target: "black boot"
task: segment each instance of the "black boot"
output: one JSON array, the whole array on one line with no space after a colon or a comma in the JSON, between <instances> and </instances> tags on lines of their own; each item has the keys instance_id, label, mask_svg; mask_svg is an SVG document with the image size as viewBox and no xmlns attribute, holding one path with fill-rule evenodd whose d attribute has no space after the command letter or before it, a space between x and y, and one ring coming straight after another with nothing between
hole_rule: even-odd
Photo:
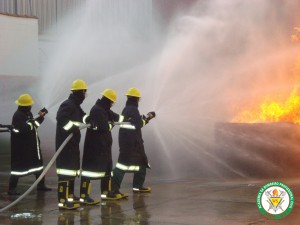
<instances>
[{"instance_id":1,"label":"black boot","mask_svg":"<svg viewBox=\"0 0 300 225\"><path fill-rule=\"evenodd\" d=\"M18 182L19 177L17 176L12 175L10 176L9 185L9 189L7 193L9 195L19 195L21 194L17 192L16 189Z\"/></svg>"},{"instance_id":2,"label":"black boot","mask_svg":"<svg viewBox=\"0 0 300 225\"><path fill-rule=\"evenodd\" d=\"M38 183L37 187L37 191L51 191L52 189L46 186L45 183L45 177L43 177L41 181ZM36 176L36 179L38 179L41 174L42 173L34 175Z\"/></svg>"},{"instance_id":3,"label":"black boot","mask_svg":"<svg viewBox=\"0 0 300 225\"><path fill-rule=\"evenodd\" d=\"M104 199L119 199L121 195L121 198L125 198L128 197L128 193L121 193L118 188L118 190L111 191L111 177L109 176L110 177L105 177L101 179L101 198Z\"/></svg>"},{"instance_id":4,"label":"black boot","mask_svg":"<svg viewBox=\"0 0 300 225\"><path fill-rule=\"evenodd\" d=\"M59 209L75 209L80 207L80 204L75 204L74 202L70 201L68 201L68 181L59 181L58 184L58 202Z\"/></svg>"},{"instance_id":5,"label":"black boot","mask_svg":"<svg viewBox=\"0 0 300 225\"><path fill-rule=\"evenodd\" d=\"M95 200L91 198L90 198L89 194L90 195L91 184L90 180L84 179L84 177L81 181L80 190L80 202L84 204L93 205L97 204L101 201L99 200Z\"/></svg>"},{"instance_id":6,"label":"black boot","mask_svg":"<svg viewBox=\"0 0 300 225\"><path fill-rule=\"evenodd\" d=\"M69 180L68 183L68 198L72 200L75 203L80 203L80 198L75 195L74 192L75 180Z\"/></svg>"}]
</instances>

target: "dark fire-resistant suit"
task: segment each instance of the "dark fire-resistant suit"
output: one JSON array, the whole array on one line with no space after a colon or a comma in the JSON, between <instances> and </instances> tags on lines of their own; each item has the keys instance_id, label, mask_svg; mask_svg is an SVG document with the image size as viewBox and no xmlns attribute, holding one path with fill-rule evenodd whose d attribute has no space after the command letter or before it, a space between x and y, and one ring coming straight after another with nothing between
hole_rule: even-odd
<instances>
[{"instance_id":1,"label":"dark fire-resistant suit","mask_svg":"<svg viewBox=\"0 0 300 225\"><path fill-rule=\"evenodd\" d=\"M83 160L82 165L82 178L88 180L94 179L98 179L102 178L101 185L101 193L108 191L109 181L111 175L112 165L112 154L111 150L112 144L112 139L111 130L113 121L122 121L123 117L117 114L110 110L111 102L107 98L103 97L102 99L98 99L95 104L92 108L90 112L90 120L93 121L94 128L87 129L84 146Z\"/></svg>"},{"instance_id":2,"label":"dark fire-resistant suit","mask_svg":"<svg viewBox=\"0 0 300 225\"><path fill-rule=\"evenodd\" d=\"M138 102L134 101L135 100L129 98L126 103L126 105L121 114L130 121L131 125L125 125L120 127L119 134L119 142L120 152L118 160L116 167L113 172L112 185L113 192L119 189L125 172L134 172L133 185L134 188L139 188L143 186L146 174L146 168L149 167L148 159L145 153L141 129L147 123L141 116L138 109Z\"/></svg>"},{"instance_id":3,"label":"dark fire-resistant suit","mask_svg":"<svg viewBox=\"0 0 300 225\"><path fill-rule=\"evenodd\" d=\"M80 106L84 99L83 94L78 92L78 96L74 93L70 94L69 98L62 103L59 108L57 114L56 118L57 122L56 133L56 149L57 151L66 138L73 132L73 136L63 149L56 161L56 171L58 175L59 179L58 190L58 194L59 202L63 202L66 198L70 199L74 199L74 181L76 177L80 175L80 151L79 146L81 135L79 129L79 124L85 122L86 117L84 112Z\"/></svg>"},{"instance_id":4,"label":"dark fire-resistant suit","mask_svg":"<svg viewBox=\"0 0 300 225\"><path fill-rule=\"evenodd\" d=\"M22 111L19 109L13 114L12 124L18 132L11 132L11 174L21 176L32 174L40 173L41 170L43 170L43 161L40 146L40 142L37 131L37 126L35 125L29 124L29 120L33 120L33 114L29 111ZM35 120L40 124L42 123L44 119L42 116Z\"/></svg>"},{"instance_id":5,"label":"dark fire-resistant suit","mask_svg":"<svg viewBox=\"0 0 300 225\"><path fill-rule=\"evenodd\" d=\"M14 128L11 132L11 173L9 185L9 193L14 193L18 182L18 178L26 175L35 174L37 179L43 171L43 162L42 153L40 147L40 141L38 135L37 129L40 124L44 121L44 117L39 117L34 120L31 111L30 112L31 107L25 107L19 106L17 110L14 114L12 120L12 124ZM38 187L45 187L45 178L43 178L38 185Z\"/></svg>"}]
</instances>

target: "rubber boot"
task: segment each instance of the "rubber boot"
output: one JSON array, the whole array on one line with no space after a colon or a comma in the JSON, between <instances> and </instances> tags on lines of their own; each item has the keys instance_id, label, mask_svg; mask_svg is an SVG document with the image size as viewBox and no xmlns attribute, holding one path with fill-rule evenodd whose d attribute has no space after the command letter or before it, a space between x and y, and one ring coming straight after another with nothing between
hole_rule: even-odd
<instances>
[{"instance_id":1,"label":"rubber boot","mask_svg":"<svg viewBox=\"0 0 300 225\"><path fill-rule=\"evenodd\" d=\"M133 192L136 193L142 193L151 192L151 188L149 187L144 187L143 185L145 180L146 174L146 169L145 167L141 167L140 170L134 173L133 182Z\"/></svg>"},{"instance_id":2,"label":"rubber boot","mask_svg":"<svg viewBox=\"0 0 300 225\"><path fill-rule=\"evenodd\" d=\"M84 179L81 180L80 191L80 201L82 204L93 205L97 204L101 201L99 200L95 200L91 198L90 198L89 194L90 195L91 184L90 180Z\"/></svg>"},{"instance_id":3,"label":"rubber boot","mask_svg":"<svg viewBox=\"0 0 300 225\"><path fill-rule=\"evenodd\" d=\"M106 200L117 200L123 198L122 193L119 192L119 190L111 190L111 177L105 177L101 179L101 199ZM128 197L128 194L127 195ZM125 195L124 196L125 198Z\"/></svg>"},{"instance_id":4,"label":"rubber boot","mask_svg":"<svg viewBox=\"0 0 300 225\"><path fill-rule=\"evenodd\" d=\"M111 177L105 177L101 179L101 197L105 198L105 194L106 196L110 191L111 193ZM128 197L128 193L122 193L118 190L115 190L114 193L116 195L121 195L122 198L124 198Z\"/></svg>"},{"instance_id":5,"label":"rubber boot","mask_svg":"<svg viewBox=\"0 0 300 225\"><path fill-rule=\"evenodd\" d=\"M68 181L59 181L58 184L58 202L59 209L66 209L70 210L75 209L80 207L80 204L77 204L73 202L68 200Z\"/></svg>"},{"instance_id":6,"label":"rubber boot","mask_svg":"<svg viewBox=\"0 0 300 225\"><path fill-rule=\"evenodd\" d=\"M45 183L45 175L38 184L37 187L37 191L51 191L52 189L46 186ZM39 174L35 174L36 178L37 180L41 174L40 172Z\"/></svg>"},{"instance_id":7,"label":"rubber boot","mask_svg":"<svg viewBox=\"0 0 300 225\"><path fill-rule=\"evenodd\" d=\"M133 192L136 193L146 193L151 192L151 188L149 187L142 187L138 188L133 188Z\"/></svg>"},{"instance_id":8,"label":"rubber boot","mask_svg":"<svg viewBox=\"0 0 300 225\"><path fill-rule=\"evenodd\" d=\"M11 175L9 181L9 189L7 193L9 195L19 195L21 194L17 192L16 189L18 182L19 177L17 176Z\"/></svg>"},{"instance_id":9,"label":"rubber boot","mask_svg":"<svg viewBox=\"0 0 300 225\"><path fill-rule=\"evenodd\" d=\"M74 196L74 192L75 180L69 180L68 187L69 188L68 191L68 197L69 201L73 201L75 203L80 203L80 198L75 195Z\"/></svg>"}]
</instances>

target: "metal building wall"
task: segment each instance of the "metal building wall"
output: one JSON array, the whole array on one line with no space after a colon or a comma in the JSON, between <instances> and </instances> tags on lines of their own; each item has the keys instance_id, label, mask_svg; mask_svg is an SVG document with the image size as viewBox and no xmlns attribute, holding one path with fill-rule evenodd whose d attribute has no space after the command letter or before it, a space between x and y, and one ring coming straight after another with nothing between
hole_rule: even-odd
<instances>
[{"instance_id":1,"label":"metal building wall","mask_svg":"<svg viewBox=\"0 0 300 225\"><path fill-rule=\"evenodd\" d=\"M91 0L93 1L97 1L98 6L101 7L107 8L111 13L108 18L103 18L109 22L111 20L123 20L123 16L135 14L135 23L141 23L141 26L146 28L153 20L155 21L159 20L164 26L169 23L176 11L182 10L196 2L198 0ZM43 34L50 28L58 24L68 12L84 7L89 0L0 0L0 13L15 14L21 16L33 16L39 18L39 33ZM148 21L147 24L142 24Z\"/></svg>"},{"instance_id":2,"label":"metal building wall","mask_svg":"<svg viewBox=\"0 0 300 225\"><path fill-rule=\"evenodd\" d=\"M76 8L82 7L82 5L86 3L86 0L0 0L0 13L15 14L21 16L31 16L38 17L39 21L39 33L43 33L52 26L56 24L62 19L65 14L69 12L69 10L78 9Z\"/></svg>"}]
</instances>

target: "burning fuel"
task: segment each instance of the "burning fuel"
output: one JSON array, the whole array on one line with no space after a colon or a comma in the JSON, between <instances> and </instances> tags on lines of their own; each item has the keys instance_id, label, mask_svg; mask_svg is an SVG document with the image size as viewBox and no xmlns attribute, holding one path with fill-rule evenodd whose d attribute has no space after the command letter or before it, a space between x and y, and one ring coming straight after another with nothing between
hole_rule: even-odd
<instances>
[{"instance_id":1,"label":"burning fuel","mask_svg":"<svg viewBox=\"0 0 300 225\"><path fill-rule=\"evenodd\" d=\"M248 123L272 122L287 122L299 124L300 122L300 96L298 90L294 89L288 98L282 101L278 101L274 100L269 97L267 97L265 101L261 103L258 107L240 112L231 122Z\"/></svg>"},{"instance_id":2,"label":"burning fuel","mask_svg":"<svg viewBox=\"0 0 300 225\"><path fill-rule=\"evenodd\" d=\"M293 89L287 96L283 94L277 94L277 96L265 96L262 102L247 109L239 112L237 114L230 122L245 123L253 123L276 122L286 122L291 123L300 124L300 89L299 91L300 83L300 54L297 58L293 71L294 71L295 83ZM294 34L290 36L292 42L300 42L300 28L295 26L294 30Z\"/></svg>"}]
</instances>

